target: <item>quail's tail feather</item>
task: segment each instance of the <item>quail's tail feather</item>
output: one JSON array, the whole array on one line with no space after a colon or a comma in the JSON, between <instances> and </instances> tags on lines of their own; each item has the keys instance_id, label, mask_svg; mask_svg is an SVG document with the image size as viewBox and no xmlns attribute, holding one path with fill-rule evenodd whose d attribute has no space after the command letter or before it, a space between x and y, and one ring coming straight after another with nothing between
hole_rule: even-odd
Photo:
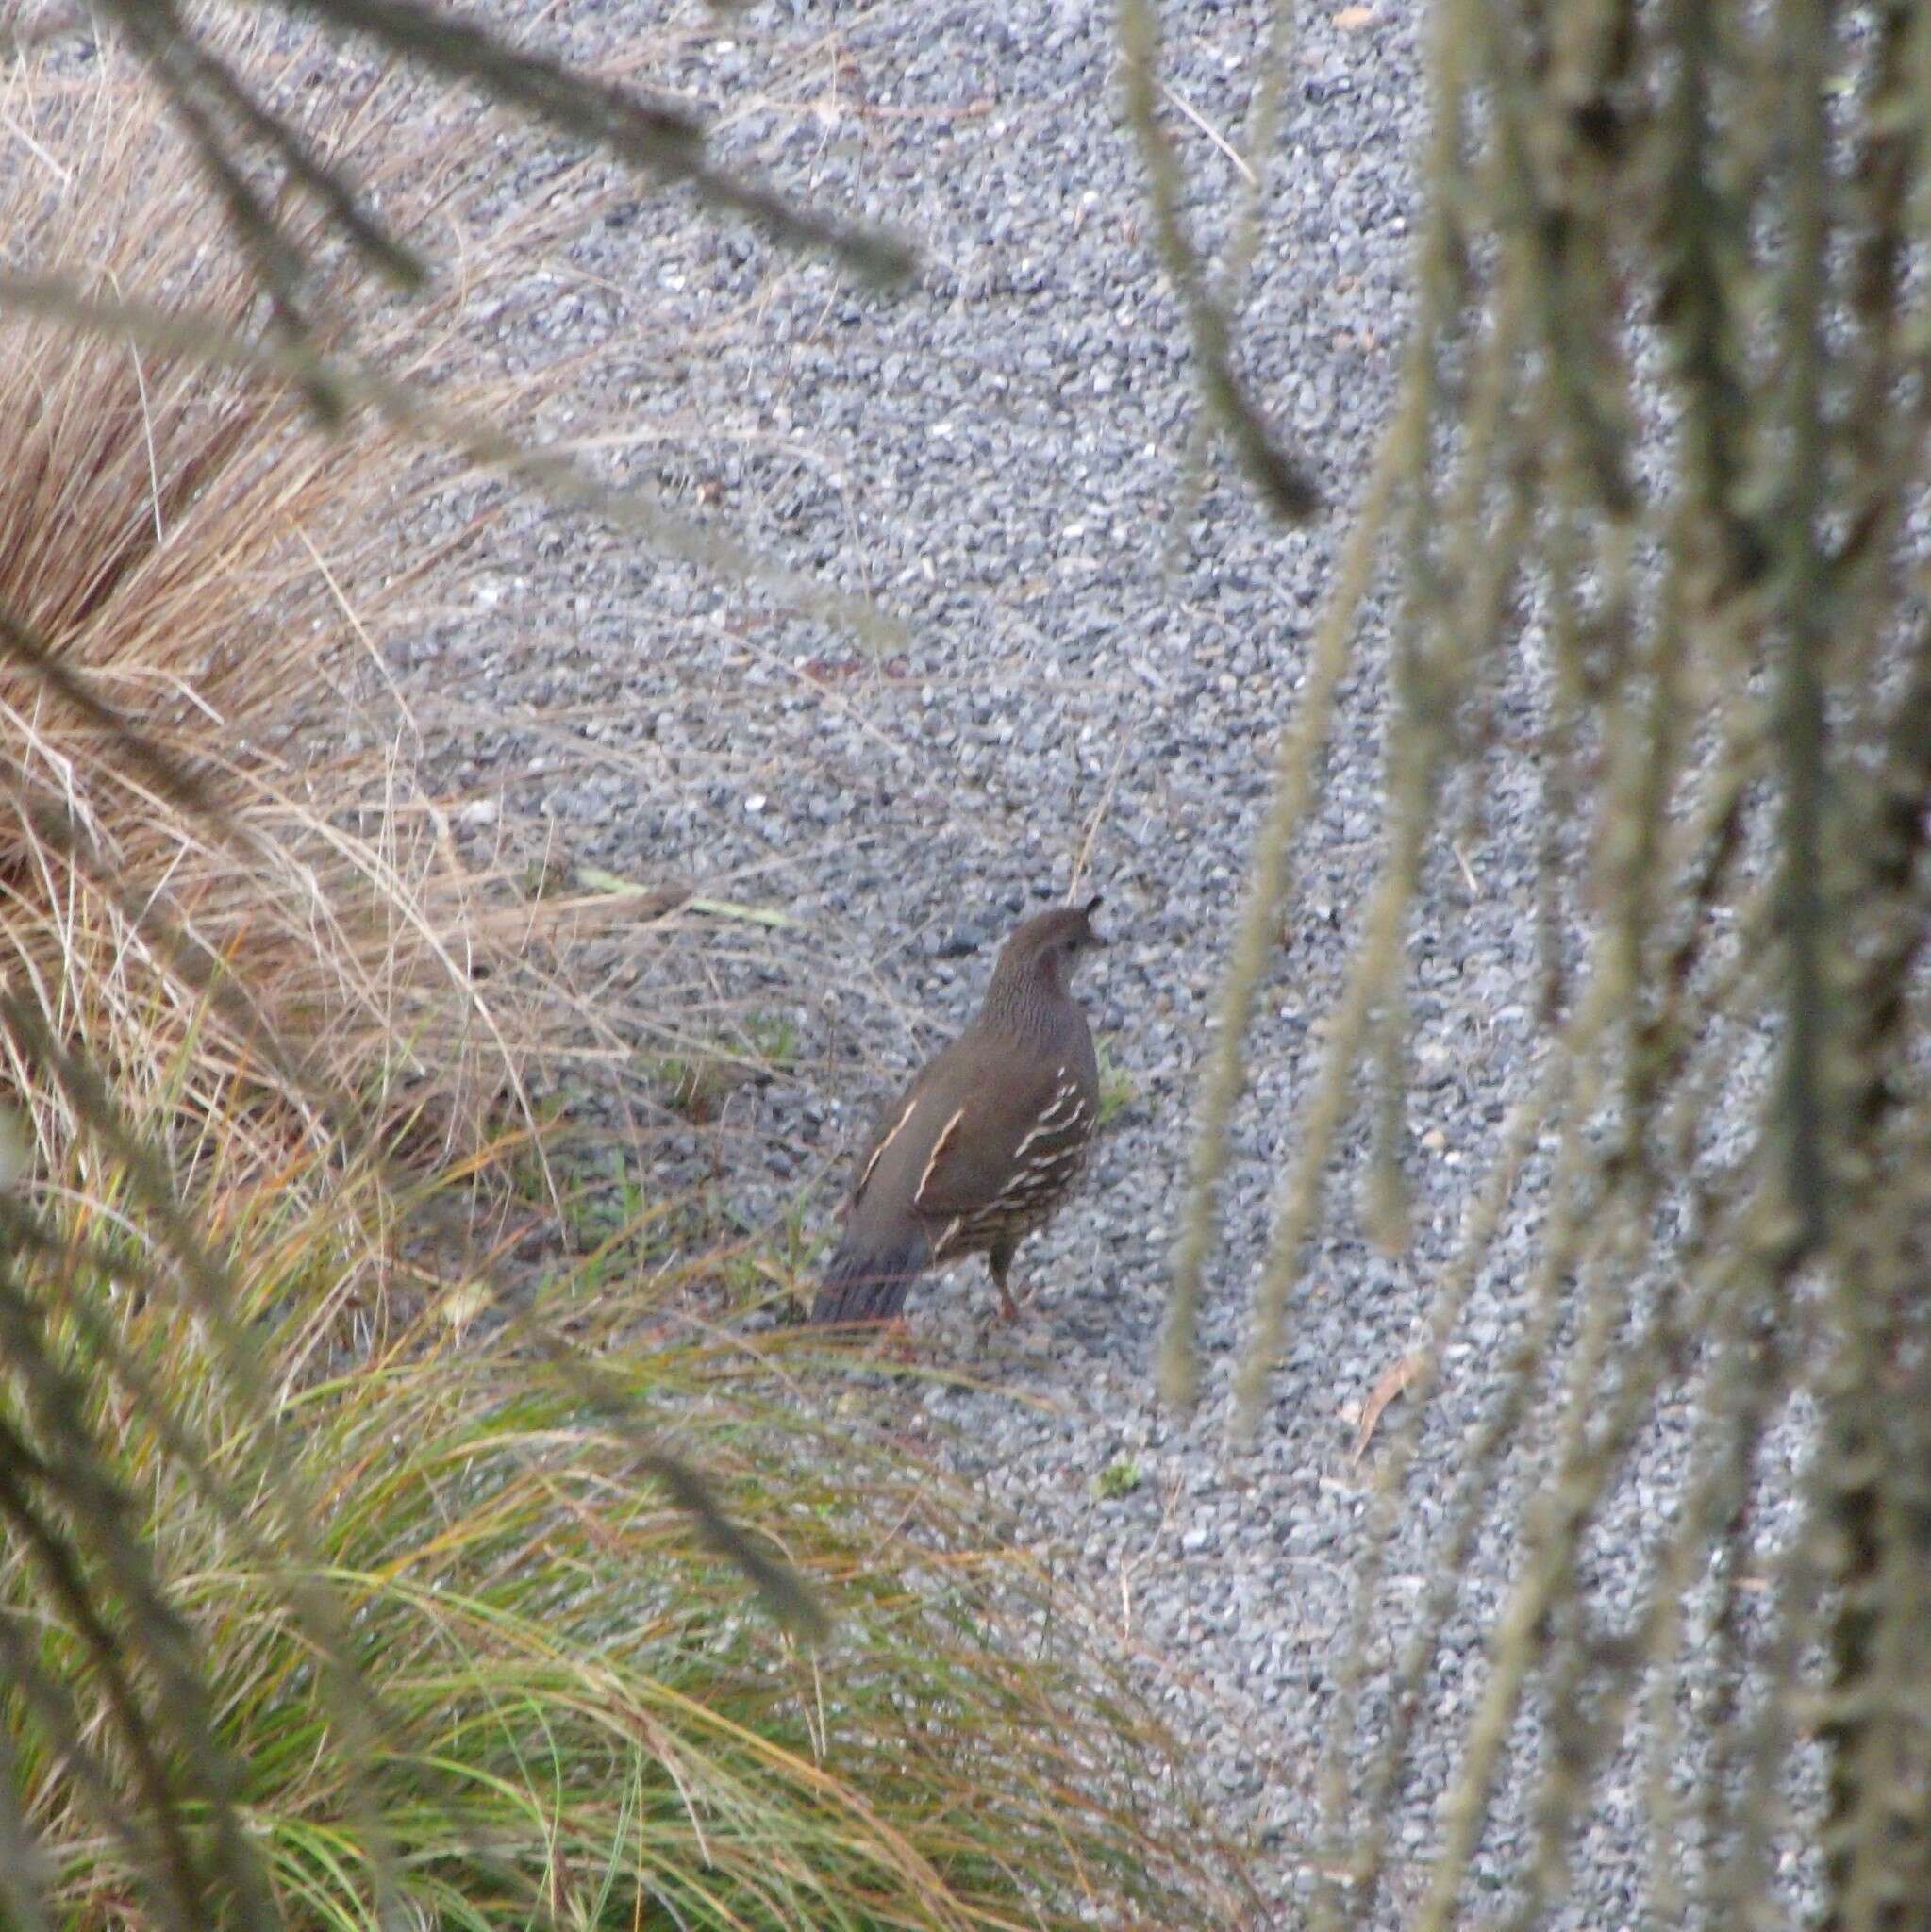
<instances>
[{"instance_id":1,"label":"quail's tail feather","mask_svg":"<svg viewBox=\"0 0 1931 1932\"><path fill-rule=\"evenodd\" d=\"M931 1261L930 1242L916 1229L894 1243L882 1248L844 1242L825 1269L809 1318L815 1324L844 1324L890 1321L901 1312L913 1281Z\"/></svg>"}]
</instances>

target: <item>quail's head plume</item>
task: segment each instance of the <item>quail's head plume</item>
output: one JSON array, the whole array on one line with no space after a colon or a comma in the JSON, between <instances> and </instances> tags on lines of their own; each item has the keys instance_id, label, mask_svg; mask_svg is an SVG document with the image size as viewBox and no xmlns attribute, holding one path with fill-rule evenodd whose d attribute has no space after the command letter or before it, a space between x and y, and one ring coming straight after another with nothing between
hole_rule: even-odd
<instances>
[{"instance_id":1,"label":"quail's head plume","mask_svg":"<svg viewBox=\"0 0 1931 1932\"><path fill-rule=\"evenodd\" d=\"M1060 1207L1082 1169L1100 1107L1097 1063L1087 1022L1070 989L1080 957L1104 942L1091 924L1098 897L1082 906L1058 908L1024 920L1003 947L979 1011L968 1029L929 1061L886 1111L859 1166L838 1250L826 1270L811 1312L815 1323L883 1322L899 1316L912 1282L927 1268L974 1254L986 1255L1006 1318L1018 1312L1007 1277L1019 1243Z\"/></svg>"}]
</instances>

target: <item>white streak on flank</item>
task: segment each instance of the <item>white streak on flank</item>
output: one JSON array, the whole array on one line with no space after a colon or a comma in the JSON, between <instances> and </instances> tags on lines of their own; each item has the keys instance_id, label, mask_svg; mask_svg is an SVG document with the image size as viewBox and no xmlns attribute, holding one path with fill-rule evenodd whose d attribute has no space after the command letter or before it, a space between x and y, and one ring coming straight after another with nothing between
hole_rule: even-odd
<instances>
[{"instance_id":1,"label":"white streak on flank","mask_svg":"<svg viewBox=\"0 0 1931 1932\"><path fill-rule=\"evenodd\" d=\"M881 1139L865 1163L853 1196L855 1202L868 1184L876 1166L888 1148L907 1124L918 1103L918 1098L915 1094L907 1103L897 1122Z\"/></svg>"},{"instance_id":2,"label":"white streak on flank","mask_svg":"<svg viewBox=\"0 0 1931 1932\"><path fill-rule=\"evenodd\" d=\"M946 1123L935 1143L913 1194L912 1200L915 1208L923 1205L925 1189L950 1140L962 1120L965 1108L962 1105Z\"/></svg>"},{"instance_id":3,"label":"white streak on flank","mask_svg":"<svg viewBox=\"0 0 1931 1932\"><path fill-rule=\"evenodd\" d=\"M1081 1102L1077 1088L1071 1083L1058 1089L1047 1108L1043 1109L1040 1118L1042 1122L1048 1122L1062 1111L1070 1103L1076 1106Z\"/></svg>"},{"instance_id":4,"label":"white streak on flank","mask_svg":"<svg viewBox=\"0 0 1931 1932\"><path fill-rule=\"evenodd\" d=\"M1057 1089L1051 1102L1042 1111L1034 1126L1023 1139L1014 1152L1014 1160L1022 1159L1036 1141L1047 1136L1061 1137L1076 1130L1087 1116L1087 1104L1075 1084L1069 1082Z\"/></svg>"}]
</instances>

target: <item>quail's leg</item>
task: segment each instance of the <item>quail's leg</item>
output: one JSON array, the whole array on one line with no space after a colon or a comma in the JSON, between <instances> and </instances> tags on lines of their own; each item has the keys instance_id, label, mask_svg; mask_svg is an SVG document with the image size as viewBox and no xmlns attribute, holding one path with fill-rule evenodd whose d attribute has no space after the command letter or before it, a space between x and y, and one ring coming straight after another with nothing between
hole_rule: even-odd
<instances>
[{"instance_id":1,"label":"quail's leg","mask_svg":"<svg viewBox=\"0 0 1931 1932\"><path fill-rule=\"evenodd\" d=\"M987 1255L993 1281L1000 1297L999 1320L1008 1322L1016 1320L1029 1296L1015 1298L1010 1290L1008 1276L1016 1250L1016 1242L991 1248Z\"/></svg>"}]
</instances>

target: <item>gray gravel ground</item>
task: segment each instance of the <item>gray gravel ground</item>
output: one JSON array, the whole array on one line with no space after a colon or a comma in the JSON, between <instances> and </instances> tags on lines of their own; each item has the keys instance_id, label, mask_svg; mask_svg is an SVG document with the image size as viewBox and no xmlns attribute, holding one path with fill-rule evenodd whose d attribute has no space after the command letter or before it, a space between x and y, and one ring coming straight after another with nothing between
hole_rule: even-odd
<instances>
[{"instance_id":1,"label":"gray gravel ground","mask_svg":"<svg viewBox=\"0 0 1931 1932\"><path fill-rule=\"evenodd\" d=\"M1008 924L1067 885L1096 813L1090 872L1115 942L1090 978L1089 1010L1132 1088L1075 1206L1021 1258L1039 1298L1016 1329L985 1330L990 1291L976 1267L926 1281L911 1310L931 1359L969 1372L976 1386L915 1386L891 1399L1116 1607L1120 1638L1165 1660L1175 1716L1195 1732L1230 1824L1256 1829L1283 1924L1307 1889L1317 1760L1372 1473L1347 1453L1359 1404L1413 1340L1473 1174L1531 1074L1533 782L1519 766L1493 763L1461 859L1434 866L1413 940L1415 1249L1389 1260L1340 1212L1318 1250L1257 1447L1228 1450L1224 1398L1249 1289L1357 910L1380 856L1383 606L1373 606L1256 1045L1205 1321L1210 1396L1190 1423L1159 1409L1151 1378L1201 1058L1273 753L1398 373L1424 102L1408 6L1304 8L1241 340L1256 391L1310 463L1334 508L1306 533L1269 525L1221 453L1176 526L1195 402L1184 329L1150 258L1137 158L1120 119L1111 8L1047 0L857 8L686 8L646 31L639 73L718 123L722 155L816 207L895 227L925 251L920 290L882 300L745 232L624 198L545 270L545 299L505 323L512 359L596 351L573 432L612 438L612 470L724 523L769 557L878 600L908 631L882 651L546 511L516 509L451 622L405 644L411 686L486 724L445 774L481 820L498 796L548 816L569 854L641 881L688 876L711 894L782 907L791 930L725 927L703 968L615 949L613 970L642 1023L700 1035L724 1005L798 1041L791 1076L747 1088L681 1144L692 1174L720 1174L750 1225L798 1206L827 1226L849 1147L886 1091L971 1010ZM1241 185L1218 136L1239 142L1268 8L1195 0L1164 8L1174 120L1211 239ZM1525 1276L1533 1218L1518 1222L1456 1345L1388 1585L1384 1657L1427 1578L1421 1566ZM1474 1617L1496 1599L1509 1557L1490 1538L1427 1691L1440 1725L1397 1815L1389 1924L1406 1920L1457 1726L1480 1684ZM1586 1833L1566 1924L1632 1924L1633 1764ZM613 0L546 10L542 29L580 58L608 58L642 28ZM1512 1775L1482 1857L1497 1907L1528 1841ZM506 194L540 191L545 165L524 158ZM1109 1498L1096 1479L1126 1462L1140 1484ZM1634 1561L1612 1529L1598 1560Z\"/></svg>"}]
</instances>

